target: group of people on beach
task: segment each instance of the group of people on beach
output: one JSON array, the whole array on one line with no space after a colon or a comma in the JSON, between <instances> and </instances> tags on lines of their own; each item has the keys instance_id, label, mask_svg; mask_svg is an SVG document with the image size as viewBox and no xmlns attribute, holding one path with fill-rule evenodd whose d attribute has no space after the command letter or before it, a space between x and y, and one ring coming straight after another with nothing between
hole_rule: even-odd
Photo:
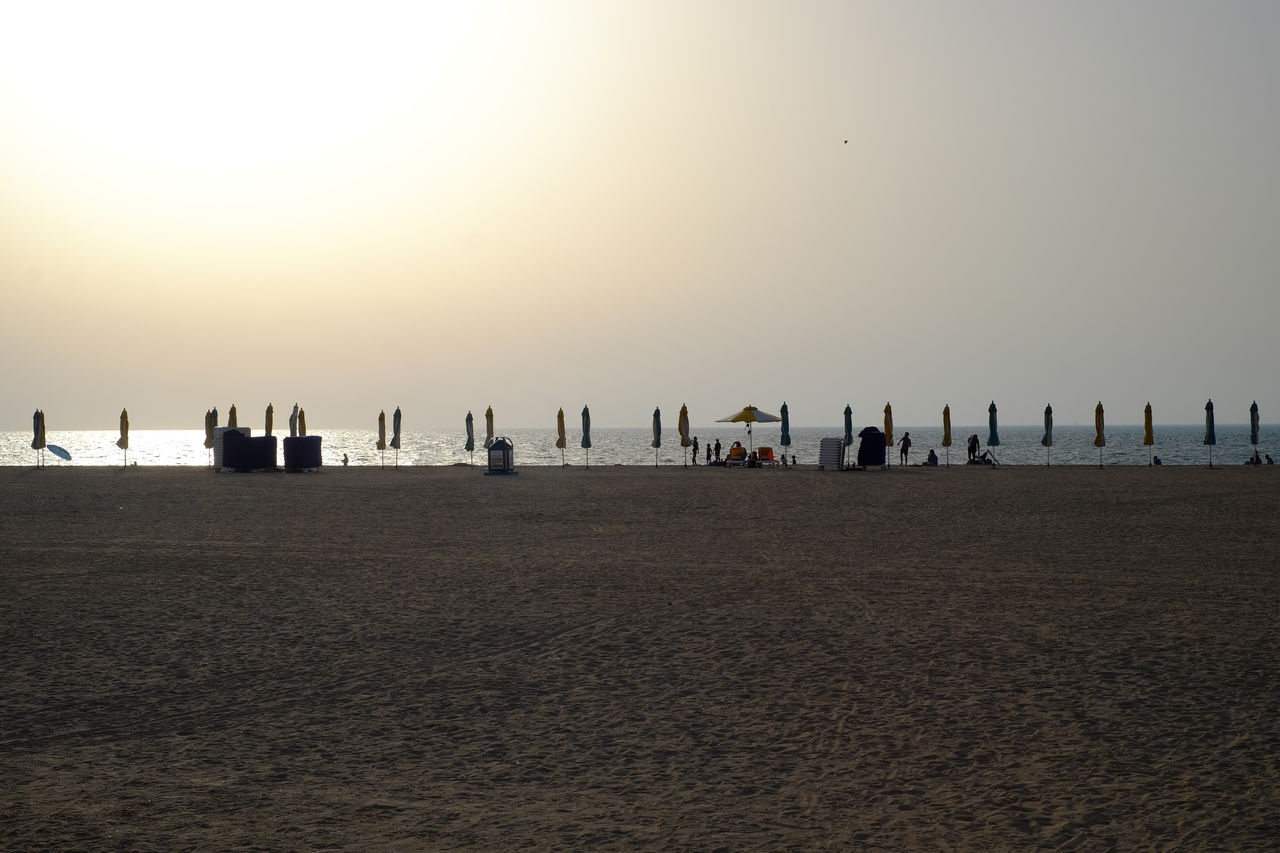
<instances>
[{"instance_id":1,"label":"group of people on beach","mask_svg":"<svg viewBox=\"0 0 1280 853\"><path fill-rule=\"evenodd\" d=\"M729 456L743 456L745 467L762 467L769 463L769 459L761 457L760 453L754 450L747 452L740 441L734 441L730 447ZM728 466L728 456L722 457L723 449L720 439L718 437L713 444L705 444L705 465L712 466ZM796 456L792 455L789 459L786 453L782 453L773 461L784 467L797 464ZM693 462L696 466L699 453L699 440L695 435L692 440Z\"/></svg>"}]
</instances>

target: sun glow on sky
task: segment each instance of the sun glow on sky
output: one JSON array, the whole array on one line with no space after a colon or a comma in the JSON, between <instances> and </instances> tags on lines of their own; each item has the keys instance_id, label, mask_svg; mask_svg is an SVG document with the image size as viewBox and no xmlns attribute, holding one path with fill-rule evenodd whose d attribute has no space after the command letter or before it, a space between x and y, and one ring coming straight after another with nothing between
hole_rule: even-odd
<instances>
[{"instance_id":1,"label":"sun glow on sky","mask_svg":"<svg viewBox=\"0 0 1280 853\"><path fill-rule=\"evenodd\" d=\"M1100 397L1137 420L1148 398L1169 420L1194 421L1206 397L1264 398L1277 351L1268 324L1280 311L1277 170L1280 6L1258 2L1023 5L1011 3L528 2L7 4L0 69L0 354L7 365L40 362L5 385L1 422L20 429L39 405L66 427L99 428L126 404L141 427L186 427L211 406L303 403L332 426L364 424L370 411L403 405L423 427L447 425L492 403L515 426L590 402L600 425L642 426L655 404L717 416L749 402L775 409L786 398L799 424L836 424L846 401L868 415L892 400L902 422L932 422L946 402L959 422L981 423L993 397L1010 423L1035 422L1046 401L1085 420Z\"/></svg>"}]
</instances>

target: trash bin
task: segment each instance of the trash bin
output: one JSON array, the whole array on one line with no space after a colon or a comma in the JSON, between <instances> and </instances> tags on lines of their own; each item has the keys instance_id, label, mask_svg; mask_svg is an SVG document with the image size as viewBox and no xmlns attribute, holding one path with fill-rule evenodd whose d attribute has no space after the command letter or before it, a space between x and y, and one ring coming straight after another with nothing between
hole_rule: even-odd
<instances>
[{"instance_id":1,"label":"trash bin","mask_svg":"<svg viewBox=\"0 0 1280 853\"><path fill-rule=\"evenodd\" d=\"M857 457L857 463L859 467L879 466L883 467L886 463L886 450L884 433L876 427L867 427L858 434L860 441Z\"/></svg>"},{"instance_id":2,"label":"trash bin","mask_svg":"<svg viewBox=\"0 0 1280 853\"><path fill-rule=\"evenodd\" d=\"M505 437L498 437L488 446L488 466L485 474L515 474L514 465L513 443Z\"/></svg>"}]
</instances>

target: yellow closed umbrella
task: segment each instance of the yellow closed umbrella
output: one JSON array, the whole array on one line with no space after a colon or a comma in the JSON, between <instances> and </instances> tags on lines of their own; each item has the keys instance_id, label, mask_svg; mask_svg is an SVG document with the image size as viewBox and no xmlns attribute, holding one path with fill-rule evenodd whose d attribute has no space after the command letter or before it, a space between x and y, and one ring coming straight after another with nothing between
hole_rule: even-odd
<instances>
[{"instance_id":1,"label":"yellow closed umbrella","mask_svg":"<svg viewBox=\"0 0 1280 853\"><path fill-rule=\"evenodd\" d=\"M265 413L265 427L264 432L265 436L269 437L272 435L274 415L273 405L269 403Z\"/></svg>"},{"instance_id":2,"label":"yellow closed umbrella","mask_svg":"<svg viewBox=\"0 0 1280 853\"><path fill-rule=\"evenodd\" d=\"M1145 405L1144 414L1144 431L1143 444L1149 448L1149 465L1152 465L1152 453L1151 448L1154 444L1153 423L1153 417L1152 408L1149 402Z\"/></svg>"},{"instance_id":3,"label":"yellow closed umbrella","mask_svg":"<svg viewBox=\"0 0 1280 853\"><path fill-rule=\"evenodd\" d=\"M298 416L298 432L299 436L306 436L307 432L305 414L305 410L299 409Z\"/></svg>"},{"instance_id":4,"label":"yellow closed umbrella","mask_svg":"<svg viewBox=\"0 0 1280 853\"><path fill-rule=\"evenodd\" d=\"M124 462L126 468L127 466L127 452L129 445L129 423L127 409L122 409L120 417L120 437L116 443L117 447L124 451Z\"/></svg>"},{"instance_id":5,"label":"yellow closed umbrella","mask_svg":"<svg viewBox=\"0 0 1280 853\"><path fill-rule=\"evenodd\" d=\"M214 416L212 410L207 410L204 420L205 437L203 446L207 449L212 449L214 442Z\"/></svg>"},{"instance_id":6,"label":"yellow closed umbrella","mask_svg":"<svg viewBox=\"0 0 1280 853\"><path fill-rule=\"evenodd\" d=\"M486 421L486 438L484 444L486 449L493 444L495 435L494 428L494 414L491 406L486 409L485 417Z\"/></svg>"},{"instance_id":7,"label":"yellow closed umbrella","mask_svg":"<svg viewBox=\"0 0 1280 853\"><path fill-rule=\"evenodd\" d=\"M238 428L237 409L236 405L233 403L230 408L228 415L227 428Z\"/></svg>"},{"instance_id":8,"label":"yellow closed umbrella","mask_svg":"<svg viewBox=\"0 0 1280 853\"><path fill-rule=\"evenodd\" d=\"M385 410L379 412L378 421L378 437L376 443L376 448L382 453L382 467L385 468L386 431L385 414Z\"/></svg>"},{"instance_id":9,"label":"yellow closed umbrella","mask_svg":"<svg viewBox=\"0 0 1280 853\"><path fill-rule=\"evenodd\" d=\"M949 449L952 445L951 424L951 416L949 404L944 406L943 415L943 428L944 432L942 442L942 446L947 448L947 465L949 468Z\"/></svg>"},{"instance_id":10,"label":"yellow closed umbrella","mask_svg":"<svg viewBox=\"0 0 1280 853\"><path fill-rule=\"evenodd\" d=\"M678 416L677 429L680 439L680 446L686 449L692 445L689 433L690 431L689 417L687 408L687 404L683 404ZM688 465L687 452L686 450L685 467Z\"/></svg>"},{"instance_id":11,"label":"yellow closed umbrella","mask_svg":"<svg viewBox=\"0 0 1280 853\"><path fill-rule=\"evenodd\" d=\"M555 444L556 447L561 450L562 456L562 467L565 467L564 451L567 446L565 419L563 408L560 408L557 413L556 420L557 438Z\"/></svg>"},{"instance_id":12,"label":"yellow closed umbrella","mask_svg":"<svg viewBox=\"0 0 1280 853\"><path fill-rule=\"evenodd\" d=\"M894 445L892 408L890 404L886 403L884 410L884 427L885 443L886 447L891 449ZM891 453L886 453L887 464L891 464Z\"/></svg>"},{"instance_id":13,"label":"yellow closed umbrella","mask_svg":"<svg viewBox=\"0 0 1280 853\"><path fill-rule=\"evenodd\" d=\"M1095 409L1095 425L1096 435L1093 443L1095 447L1099 448L1099 464L1102 468L1102 449L1105 445L1104 424L1104 411L1100 400Z\"/></svg>"}]
</instances>

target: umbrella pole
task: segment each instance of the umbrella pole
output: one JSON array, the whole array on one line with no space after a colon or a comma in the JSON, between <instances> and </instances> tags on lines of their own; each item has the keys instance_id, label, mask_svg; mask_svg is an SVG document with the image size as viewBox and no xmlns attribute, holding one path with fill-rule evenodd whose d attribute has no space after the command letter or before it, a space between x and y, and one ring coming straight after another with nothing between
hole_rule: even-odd
<instances>
[{"instance_id":1,"label":"umbrella pole","mask_svg":"<svg viewBox=\"0 0 1280 853\"><path fill-rule=\"evenodd\" d=\"M395 469L398 470L398 452L399 448L396 448L395 455Z\"/></svg>"}]
</instances>

